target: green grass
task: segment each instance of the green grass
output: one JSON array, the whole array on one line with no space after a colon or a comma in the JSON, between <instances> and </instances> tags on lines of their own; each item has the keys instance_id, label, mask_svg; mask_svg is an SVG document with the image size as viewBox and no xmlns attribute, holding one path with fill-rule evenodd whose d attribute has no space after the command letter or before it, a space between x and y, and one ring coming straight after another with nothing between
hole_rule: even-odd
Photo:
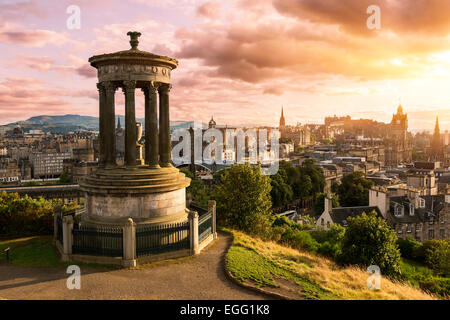
<instances>
[{"instance_id":1,"label":"green grass","mask_svg":"<svg viewBox=\"0 0 450 320\"><path fill-rule=\"evenodd\" d=\"M9 247L10 249L9 255L10 263L17 266L26 267L66 267L74 263L64 262L60 261L58 254L52 244L52 236L38 236L34 237L0 241L0 261L5 261L6 259L5 249ZM100 268L115 269L119 267L93 264L79 264L77 265L93 268Z\"/></svg>"},{"instance_id":2,"label":"green grass","mask_svg":"<svg viewBox=\"0 0 450 320\"><path fill-rule=\"evenodd\" d=\"M284 268L275 264L251 249L240 245L233 245L229 250L226 260L227 268L239 282L251 281L259 287L269 286L270 287L278 287L274 279L282 279L287 280L300 286L303 294L302 297L309 300L336 299L338 298L330 292L322 288L318 285L307 278L299 276Z\"/></svg>"},{"instance_id":3,"label":"green grass","mask_svg":"<svg viewBox=\"0 0 450 320\"><path fill-rule=\"evenodd\" d=\"M434 275L432 270L425 266L417 262L405 259L402 259L400 264L402 275L403 280L408 282L415 287L420 288L425 291L436 295L441 298L448 299L450 298L450 278L442 277Z\"/></svg>"}]
</instances>

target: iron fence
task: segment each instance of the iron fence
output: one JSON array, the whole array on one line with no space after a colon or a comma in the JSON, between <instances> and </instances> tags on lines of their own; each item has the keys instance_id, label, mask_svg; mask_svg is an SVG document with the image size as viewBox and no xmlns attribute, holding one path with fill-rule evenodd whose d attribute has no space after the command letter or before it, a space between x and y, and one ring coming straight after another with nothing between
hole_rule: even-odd
<instances>
[{"instance_id":1,"label":"iron fence","mask_svg":"<svg viewBox=\"0 0 450 320\"><path fill-rule=\"evenodd\" d=\"M152 226L139 226L136 230L136 255L139 256L162 253L190 248L189 231L189 222L182 222L184 223L180 223Z\"/></svg>"},{"instance_id":2,"label":"iron fence","mask_svg":"<svg viewBox=\"0 0 450 320\"><path fill-rule=\"evenodd\" d=\"M210 211L206 213L199 217L198 223L199 243L200 243L209 236L212 232L212 212Z\"/></svg>"},{"instance_id":3,"label":"iron fence","mask_svg":"<svg viewBox=\"0 0 450 320\"><path fill-rule=\"evenodd\" d=\"M75 254L96 255L114 257L123 257L123 231L122 227L92 226L81 226L78 224L74 224L73 229L73 238L72 253Z\"/></svg>"},{"instance_id":4,"label":"iron fence","mask_svg":"<svg viewBox=\"0 0 450 320\"><path fill-rule=\"evenodd\" d=\"M59 213L56 218L57 222L57 240L61 243L59 244L63 245L63 229L62 224L63 226L62 217Z\"/></svg>"}]
</instances>

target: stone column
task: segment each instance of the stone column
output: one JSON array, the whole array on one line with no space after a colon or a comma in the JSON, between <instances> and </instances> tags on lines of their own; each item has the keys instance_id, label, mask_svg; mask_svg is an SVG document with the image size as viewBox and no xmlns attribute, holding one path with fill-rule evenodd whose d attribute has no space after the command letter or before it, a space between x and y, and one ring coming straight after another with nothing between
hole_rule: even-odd
<instances>
[{"instance_id":1,"label":"stone column","mask_svg":"<svg viewBox=\"0 0 450 320\"><path fill-rule=\"evenodd\" d=\"M106 104L105 106L106 98L106 92L105 88L102 83L97 83L97 87L99 92L99 166L104 166L106 161L105 146L105 116Z\"/></svg>"},{"instance_id":2,"label":"stone column","mask_svg":"<svg viewBox=\"0 0 450 320\"><path fill-rule=\"evenodd\" d=\"M160 126L159 139L160 147L159 145L160 157L160 163L162 167L170 167L171 153L170 127L169 108L169 93L171 88L171 84L161 84L159 88L159 96L160 100L159 111L159 122Z\"/></svg>"},{"instance_id":3,"label":"stone column","mask_svg":"<svg viewBox=\"0 0 450 320\"><path fill-rule=\"evenodd\" d=\"M136 166L136 129L135 106L135 95L136 81L123 81L123 91L125 94L125 166Z\"/></svg>"},{"instance_id":4,"label":"stone column","mask_svg":"<svg viewBox=\"0 0 450 320\"><path fill-rule=\"evenodd\" d=\"M116 162L115 141L116 140L115 133L115 97L116 85L108 80L104 85L106 93L104 119L103 123L104 139L105 165L105 166L110 168L116 166Z\"/></svg>"},{"instance_id":5,"label":"stone column","mask_svg":"<svg viewBox=\"0 0 450 320\"><path fill-rule=\"evenodd\" d=\"M216 201L214 200L208 200L208 211L212 212L212 229L213 239L215 239L217 238L216 221Z\"/></svg>"},{"instance_id":6,"label":"stone column","mask_svg":"<svg viewBox=\"0 0 450 320\"><path fill-rule=\"evenodd\" d=\"M72 233L73 227L73 217L70 215L63 217L63 251L62 260L65 261L70 261L70 257L72 253L72 247L73 237Z\"/></svg>"},{"instance_id":7,"label":"stone column","mask_svg":"<svg viewBox=\"0 0 450 320\"><path fill-rule=\"evenodd\" d=\"M145 95L145 163L153 168L159 168L159 156L158 133L157 98L158 84L154 82L150 82L147 86L142 89Z\"/></svg>"},{"instance_id":8,"label":"stone column","mask_svg":"<svg viewBox=\"0 0 450 320\"><path fill-rule=\"evenodd\" d=\"M191 255L195 255L200 253L199 247L198 222L198 213L195 211L190 210L188 216L190 228L190 243Z\"/></svg>"},{"instance_id":9,"label":"stone column","mask_svg":"<svg viewBox=\"0 0 450 320\"><path fill-rule=\"evenodd\" d=\"M123 253L122 266L129 267L136 267L136 225L130 217L125 224L123 228Z\"/></svg>"}]
</instances>

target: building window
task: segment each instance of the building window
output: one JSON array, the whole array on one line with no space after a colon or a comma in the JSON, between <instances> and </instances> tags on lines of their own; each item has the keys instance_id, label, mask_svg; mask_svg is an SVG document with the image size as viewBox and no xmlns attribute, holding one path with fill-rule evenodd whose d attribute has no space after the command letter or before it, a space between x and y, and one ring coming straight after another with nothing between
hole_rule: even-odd
<instances>
[{"instance_id":1,"label":"building window","mask_svg":"<svg viewBox=\"0 0 450 320\"><path fill-rule=\"evenodd\" d=\"M409 206L409 212L410 216L414 216L414 209L415 211L414 205L410 203Z\"/></svg>"},{"instance_id":2,"label":"building window","mask_svg":"<svg viewBox=\"0 0 450 320\"><path fill-rule=\"evenodd\" d=\"M425 200L423 198L419 198L419 207L421 208L425 208Z\"/></svg>"},{"instance_id":3,"label":"building window","mask_svg":"<svg viewBox=\"0 0 450 320\"><path fill-rule=\"evenodd\" d=\"M395 210L394 215L397 216L403 216L404 212L404 207L402 205L398 205L398 203L395 207Z\"/></svg>"},{"instance_id":4,"label":"building window","mask_svg":"<svg viewBox=\"0 0 450 320\"><path fill-rule=\"evenodd\" d=\"M410 233L412 232L411 224L409 222L407 225L407 231L405 232Z\"/></svg>"},{"instance_id":5,"label":"building window","mask_svg":"<svg viewBox=\"0 0 450 320\"><path fill-rule=\"evenodd\" d=\"M444 215L441 215L440 218L440 223L443 224L445 223Z\"/></svg>"},{"instance_id":6,"label":"building window","mask_svg":"<svg viewBox=\"0 0 450 320\"><path fill-rule=\"evenodd\" d=\"M398 231L397 229L398 234L401 234L402 232L402 226L400 223L398 226Z\"/></svg>"},{"instance_id":7,"label":"building window","mask_svg":"<svg viewBox=\"0 0 450 320\"><path fill-rule=\"evenodd\" d=\"M421 230L421 224L417 223L419 224L416 224L416 232L420 232Z\"/></svg>"},{"instance_id":8,"label":"building window","mask_svg":"<svg viewBox=\"0 0 450 320\"><path fill-rule=\"evenodd\" d=\"M445 229L440 229L440 239L445 239Z\"/></svg>"},{"instance_id":9,"label":"building window","mask_svg":"<svg viewBox=\"0 0 450 320\"><path fill-rule=\"evenodd\" d=\"M435 230L432 229L428 230L428 238L431 239L429 240L434 239L434 231Z\"/></svg>"}]
</instances>

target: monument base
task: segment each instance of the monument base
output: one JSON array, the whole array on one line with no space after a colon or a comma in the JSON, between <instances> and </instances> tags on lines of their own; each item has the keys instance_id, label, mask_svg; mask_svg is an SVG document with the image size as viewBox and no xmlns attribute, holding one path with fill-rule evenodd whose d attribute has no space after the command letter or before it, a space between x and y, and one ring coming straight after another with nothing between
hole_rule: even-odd
<instances>
[{"instance_id":1,"label":"monument base","mask_svg":"<svg viewBox=\"0 0 450 320\"><path fill-rule=\"evenodd\" d=\"M100 168L79 184L86 193L86 212L82 220L97 223L121 224L131 217L135 223L158 224L174 223L187 221L185 188L190 184L190 179L174 167L152 168L145 166L137 166L135 167L117 167L112 169Z\"/></svg>"}]
</instances>

